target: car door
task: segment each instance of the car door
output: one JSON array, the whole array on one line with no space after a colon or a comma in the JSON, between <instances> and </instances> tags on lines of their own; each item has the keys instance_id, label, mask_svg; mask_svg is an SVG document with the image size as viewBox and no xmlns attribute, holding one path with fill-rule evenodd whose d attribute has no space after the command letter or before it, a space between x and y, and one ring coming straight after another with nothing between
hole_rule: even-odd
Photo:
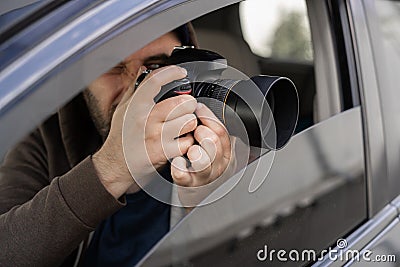
<instances>
[{"instance_id":1,"label":"car door","mask_svg":"<svg viewBox=\"0 0 400 267\"><path fill-rule=\"evenodd\" d=\"M158 266L179 264L199 266L228 264L234 266L249 265L296 266L314 263L327 263L326 254L328 250L347 243L351 235L369 219L367 187L369 178L367 168L368 150L363 117L362 99L356 78L354 58L347 49L343 32L339 31L342 23L339 13L339 6L325 1L288 1L284 4L256 1L245 1L240 8L249 8L249 13L240 13L241 23L251 19L255 21L253 25L247 26L255 31L254 35L273 35L270 41L262 40L265 47L271 44L270 51L258 52L250 37L246 40L256 57L260 74L284 75L291 78L298 87L300 106L299 126L296 134L285 148L275 153L268 153L249 165L239 183L225 196L212 204L197 208L184 218L154 249L142 263L146 266ZM239 16L239 7L232 6L192 21L202 32L223 31L239 44L246 36L246 32L241 33L232 28ZM279 35L280 47L295 40L293 29L304 31L305 41L313 42L310 48L305 48L303 54L295 54L297 50L272 48ZM254 179L265 180L256 191L249 190ZM206 43L219 49L217 43L227 43L214 36L215 44ZM286 27L293 30L285 37L282 31ZM276 12L277 22L268 20ZM230 52L220 46L221 54ZM306 24L305 29L300 27L299 23ZM294 23L289 21L288 17L293 17Z\"/></svg>"},{"instance_id":2,"label":"car door","mask_svg":"<svg viewBox=\"0 0 400 267\"><path fill-rule=\"evenodd\" d=\"M312 68L314 77L315 89L308 87L308 92L315 90L316 94L311 94L314 107L310 110L310 105L302 106L302 101L307 104L307 88L299 88L301 114L299 120L308 122L283 150L277 153L270 170L266 167L255 175L267 174L266 182L255 192L245 192L252 180L245 175L236 188L214 205L197 208L172 230L141 264L148 266L181 263L198 266L227 264L237 266L245 263L251 265L303 265L312 263L316 266L329 266L377 264L386 262L387 266L396 266L399 248L396 237L398 232L398 197L398 173L396 122L390 121L397 112L395 82L397 67L396 47L397 3L390 1L307 1L307 12L311 29L313 52ZM275 58L271 56L258 55L261 70L272 74L289 76L299 84L304 84L300 69L310 69L310 62L297 62L290 58ZM314 175L319 186L325 181L340 181L344 177L345 182L330 186L321 192L306 182ZM258 19L267 8L254 0L254 20ZM380 26L392 23L390 28L376 29L380 18ZM267 159L260 158L260 166L269 166ZM219 20L208 23L218 28L222 24ZM266 24L254 24L254 28L268 28ZM333 159L346 159L335 167ZM320 163L321 174L314 167ZM273 10L274 3L269 2L267 6ZM385 9L386 13L379 14L379 8ZM311 125L308 119L311 112L313 119ZM230 15L232 10L218 14ZM233 36L238 33L228 29ZM324 133L324 127L332 127ZM330 143L336 147L324 147ZM346 167L354 159L354 165ZM392 15L389 23L387 13ZM384 37L380 31L387 31ZM265 18L271 15L266 11ZM337 155L335 148L341 150ZM207 16L204 21L211 20Z\"/></svg>"}]
</instances>

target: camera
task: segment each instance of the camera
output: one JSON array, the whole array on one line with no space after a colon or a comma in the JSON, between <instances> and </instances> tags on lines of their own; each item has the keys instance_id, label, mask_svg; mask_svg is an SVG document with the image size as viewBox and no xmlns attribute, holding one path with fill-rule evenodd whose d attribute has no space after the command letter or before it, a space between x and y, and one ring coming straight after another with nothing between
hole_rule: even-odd
<instances>
[{"instance_id":1,"label":"camera","mask_svg":"<svg viewBox=\"0 0 400 267\"><path fill-rule=\"evenodd\" d=\"M233 130L238 121L234 119L239 117L245 128L250 146L277 150L285 146L293 134L297 123L298 113L298 95L294 83L286 77L259 75L249 78L230 79L224 77L223 73L228 70L227 60L217 52L191 47L175 47L171 55L167 60L166 65L178 65L186 69L188 74L185 78L163 85L158 95L153 99L156 103L173 96L189 94L209 107L220 121L225 125L231 135L235 135ZM146 70L138 79L136 85L138 85L150 71Z\"/></svg>"}]
</instances>

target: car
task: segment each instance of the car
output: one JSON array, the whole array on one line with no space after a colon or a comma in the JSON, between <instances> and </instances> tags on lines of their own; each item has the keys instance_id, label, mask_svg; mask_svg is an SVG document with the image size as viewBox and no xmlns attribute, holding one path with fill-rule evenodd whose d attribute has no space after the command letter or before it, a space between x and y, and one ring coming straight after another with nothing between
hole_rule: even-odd
<instances>
[{"instance_id":1,"label":"car","mask_svg":"<svg viewBox=\"0 0 400 267\"><path fill-rule=\"evenodd\" d=\"M25 1L25 12L15 15L0 27L0 159L19 140L71 99L93 80L125 57L161 35L189 21L193 24L201 48L218 52L227 59L229 65L250 77L261 74L289 77L296 85L299 98L299 116L295 133L287 145L278 151L271 150L249 163L244 171L236 175L238 182L221 198L211 204L198 206L176 224L140 262L138 266L256 266L260 265L287 266L361 266L380 263L386 266L400 266L400 178L400 121L395 114L400 114L400 93L398 89L400 66L400 2L387 0L293 0L287 1L239 0L187 0L93 1ZM22 7L20 2L3 0L0 7L2 13ZM224 184L208 197L212 198L228 185Z\"/></svg>"}]
</instances>

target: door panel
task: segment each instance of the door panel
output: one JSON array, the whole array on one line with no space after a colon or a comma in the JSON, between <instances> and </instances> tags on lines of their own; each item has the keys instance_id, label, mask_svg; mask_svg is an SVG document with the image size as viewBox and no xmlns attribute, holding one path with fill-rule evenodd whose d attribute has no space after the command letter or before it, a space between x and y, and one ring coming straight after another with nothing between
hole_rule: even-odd
<instances>
[{"instance_id":1,"label":"door panel","mask_svg":"<svg viewBox=\"0 0 400 267\"><path fill-rule=\"evenodd\" d=\"M144 266L158 266L181 262L189 262L197 266L216 266L228 263L233 266L240 266L243 261L251 265L266 263L257 260L256 253L266 245L274 249L298 249L311 248L318 252L335 243L337 238L344 236L362 222L367 215L361 116L361 108L357 107L333 117L296 135L283 150L276 152L272 167L269 171L272 154L268 153L249 165L243 177L232 191L214 203L196 209L175 227L158 245L144 262ZM250 194L248 190L250 181L254 177L267 177L264 182L256 192ZM274 261L274 266L283 263ZM294 266L300 262L292 262Z\"/></svg>"}]
</instances>

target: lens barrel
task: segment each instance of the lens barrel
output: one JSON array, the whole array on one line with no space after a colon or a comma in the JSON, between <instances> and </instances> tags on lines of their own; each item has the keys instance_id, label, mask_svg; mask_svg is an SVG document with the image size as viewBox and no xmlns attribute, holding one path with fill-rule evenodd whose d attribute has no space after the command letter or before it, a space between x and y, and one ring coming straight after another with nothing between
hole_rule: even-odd
<instances>
[{"instance_id":1,"label":"lens barrel","mask_svg":"<svg viewBox=\"0 0 400 267\"><path fill-rule=\"evenodd\" d=\"M234 126L235 118L238 114L246 129L250 145L252 146L277 150L285 146L293 134L297 123L299 105L297 91L295 86L289 78L273 76L260 75L252 77L250 80L240 80L222 79L209 82L201 82L193 83L193 96L200 99L199 101L207 105L220 120L227 126L228 130Z\"/></svg>"}]
</instances>

